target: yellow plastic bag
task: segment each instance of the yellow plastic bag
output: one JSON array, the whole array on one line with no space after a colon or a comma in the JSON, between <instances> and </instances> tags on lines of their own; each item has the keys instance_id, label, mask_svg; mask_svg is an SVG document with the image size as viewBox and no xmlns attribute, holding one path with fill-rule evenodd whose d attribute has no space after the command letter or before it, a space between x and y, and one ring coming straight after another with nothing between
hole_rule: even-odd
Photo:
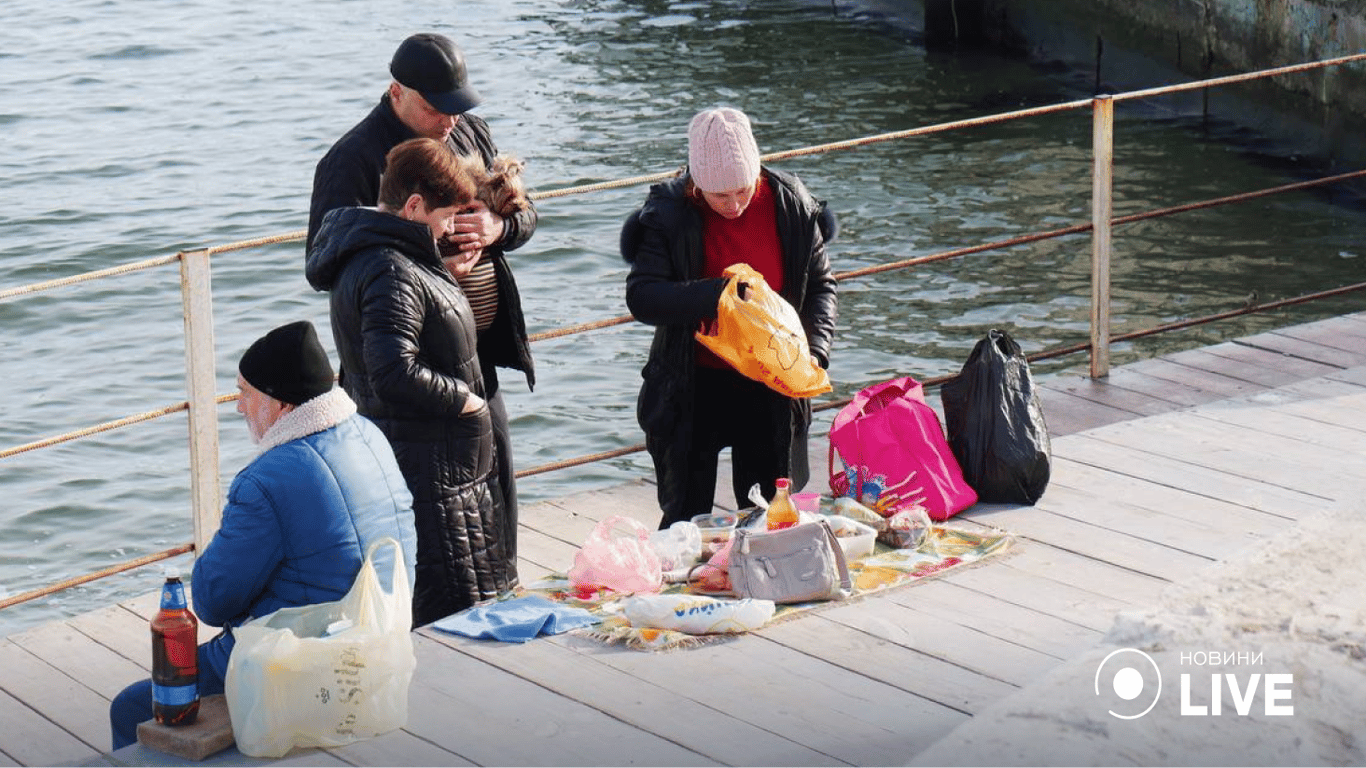
<instances>
[{"instance_id":1,"label":"yellow plastic bag","mask_svg":"<svg viewBox=\"0 0 1366 768\"><path fill-rule=\"evenodd\" d=\"M736 264L724 270L722 275L730 278L719 300L717 323L696 333L697 340L745 376L790 397L803 398L831 391L827 372L813 361L800 318L793 306L768 286L762 275L746 264ZM740 282L747 285L746 299L741 299L737 293Z\"/></svg>"},{"instance_id":2,"label":"yellow plastic bag","mask_svg":"<svg viewBox=\"0 0 1366 768\"><path fill-rule=\"evenodd\" d=\"M280 757L294 747L334 747L353 743L403 726L407 721L409 684L416 664L411 637L411 598L401 546L390 537L373 543L351 589L340 601L280 609L233 629L236 642L230 657L225 683L226 699L236 744L242 753L254 757ZM394 548L391 590L384 592L373 561L377 549L387 544Z\"/></svg>"}]
</instances>

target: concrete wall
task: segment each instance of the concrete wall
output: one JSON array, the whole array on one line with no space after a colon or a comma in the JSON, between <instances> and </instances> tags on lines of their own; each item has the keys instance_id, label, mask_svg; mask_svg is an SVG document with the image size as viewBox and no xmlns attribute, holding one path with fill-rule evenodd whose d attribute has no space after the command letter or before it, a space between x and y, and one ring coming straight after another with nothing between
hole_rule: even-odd
<instances>
[{"instance_id":1,"label":"concrete wall","mask_svg":"<svg viewBox=\"0 0 1366 768\"><path fill-rule=\"evenodd\" d=\"M965 44L999 45L1039 59L1064 61L1080 70L1094 72L1097 91L1114 92L1290 65L1366 52L1366 0L924 0L927 45L945 44L945 33L956 29ZM1271 111L1280 116L1275 132L1288 139L1297 135L1309 144L1302 151L1326 158L1332 164L1366 157L1366 61L1218 89L1203 97L1205 111L1240 121L1250 118L1260 124ZM974 23L971 36L963 32L965 21Z\"/></svg>"}]
</instances>

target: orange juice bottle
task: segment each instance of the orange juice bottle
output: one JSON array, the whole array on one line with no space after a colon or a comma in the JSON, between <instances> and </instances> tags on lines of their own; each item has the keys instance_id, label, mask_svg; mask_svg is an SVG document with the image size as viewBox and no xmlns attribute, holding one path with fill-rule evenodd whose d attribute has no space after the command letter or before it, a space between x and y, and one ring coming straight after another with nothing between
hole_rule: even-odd
<instances>
[{"instance_id":1,"label":"orange juice bottle","mask_svg":"<svg viewBox=\"0 0 1366 768\"><path fill-rule=\"evenodd\" d=\"M775 481L776 489L775 494L766 511L767 530L775 530L795 526L799 521L798 511L790 498L790 478L780 478Z\"/></svg>"}]
</instances>

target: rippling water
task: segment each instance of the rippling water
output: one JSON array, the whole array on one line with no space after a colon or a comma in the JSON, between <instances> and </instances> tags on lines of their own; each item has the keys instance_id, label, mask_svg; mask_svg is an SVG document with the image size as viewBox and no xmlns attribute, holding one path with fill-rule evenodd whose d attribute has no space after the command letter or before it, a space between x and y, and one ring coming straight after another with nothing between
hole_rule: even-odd
<instances>
[{"instance_id":1,"label":"rippling water","mask_svg":"<svg viewBox=\"0 0 1366 768\"><path fill-rule=\"evenodd\" d=\"M202 247L303 229L313 166L329 143L368 111L387 84L386 61L399 40L415 30L441 29L462 44L499 146L526 158L528 182L540 190L669 170L684 162L686 121L699 108L725 103L747 110L766 153L1084 97L1078 77L998 57L927 55L914 30L823 0L720 2L477 0L444 7L381 0L320 5L271 2L15 0L0 44L0 289ZM844 233L830 251L840 271L1086 221L1090 210L1090 121L1081 111L783 162L840 213ZM0 303L0 375L5 387L0 449L183 400L183 341L176 271L163 268ZM893 375L934 376L954 371L987 327L1009 327L1030 352L1087 338L1090 241L1075 236L844 283L832 374L839 396ZM190 539L183 414L0 462L0 596L24 591ZM1118 331L1239 307L1254 290L1264 301L1360 281L1363 210L1325 193L1303 193L1117 228L1113 319ZM638 443L634 398L649 331L625 326L536 345L539 387L532 394L507 377L519 468ZM1122 214L1284 183L1305 169L1258 154L1255 134L1201 122L1197 108L1175 103L1122 108L1117 121L1116 208ZM538 235L513 257L533 332L625 313L617 228L644 193L643 187L542 201ZM327 299L305 285L300 243L215 256L214 300L219 392L230 392L239 351L267 328L302 316L326 327ZM158 577L144 568L0 613L0 634L154 589ZM1351 298L1115 348L1115 362L1360 308ZM527 502L647 475L648 459L636 456L521 481ZM253 452L239 419L221 409L223 487ZM1081 362L1075 358L1035 369L1042 374Z\"/></svg>"}]
</instances>

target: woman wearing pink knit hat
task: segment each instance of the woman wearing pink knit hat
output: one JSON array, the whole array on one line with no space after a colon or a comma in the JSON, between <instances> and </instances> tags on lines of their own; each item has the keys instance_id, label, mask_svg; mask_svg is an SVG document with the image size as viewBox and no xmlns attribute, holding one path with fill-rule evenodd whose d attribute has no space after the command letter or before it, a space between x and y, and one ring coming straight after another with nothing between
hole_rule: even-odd
<instances>
[{"instance_id":1,"label":"woman wearing pink knit hat","mask_svg":"<svg viewBox=\"0 0 1366 768\"><path fill-rule=\"evenodd\" d=\"M626 286L627 305L637 320L656 327L636 412L656 469L662 528L712 510L720 450L730 446L733 466L732 484L737 508L748 506L748 489L756 483L771 498L776 477L791 477L794 492L809 479L806 439L811 419L809 399L788 397L742 375L695 341L694 333L702 323L715 320L728 266L746 262L798 311L815 363L827 368L836 316L836 289L825 247L837 230L836 218L794 175L763 167L747 115L726 107L703 110L692 119L688 133L688 172L683 176L651 187L644 205L628 218L621 235L621 252L631 267Z\"/></svg>"}]
</instances>

